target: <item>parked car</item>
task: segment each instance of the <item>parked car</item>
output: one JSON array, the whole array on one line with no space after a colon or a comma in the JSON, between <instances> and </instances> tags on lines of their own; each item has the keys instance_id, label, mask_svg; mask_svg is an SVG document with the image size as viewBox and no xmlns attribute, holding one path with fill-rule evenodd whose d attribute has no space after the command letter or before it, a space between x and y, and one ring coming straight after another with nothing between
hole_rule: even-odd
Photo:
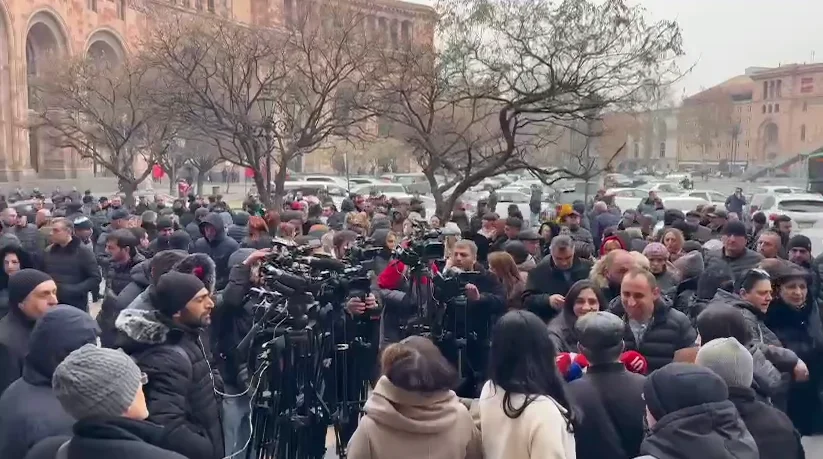
<instances>
[{"instance_id":1,"label":"parked car","mask_svg":"<svg viewBox=\"0 0 823 459\"><path fill-rule=\"evenodd\" d=\"M794 193L790 194L781 194L755 195L757 200L753 199L752 203L757 202L757 206L759 210L763 211L767 218L779 215L786 215L790 217L794 223L795 229L801 229L810 228L823 221L823 196L816 194L805 194Z\"/></svg>"},{"instance_id":2,"label":"parked car","mask_svg":"<svg viewBox=\"0 0 823 459\"><path fill-rule=\"evenodd\" d=\"M710 190L693 190L695 191L690 191L684 194L684 196L687 196L706 200L712 205L717 205L724 206L725 202L728 197L722 193L716 191Z\"/></svg>"}]
</instances>

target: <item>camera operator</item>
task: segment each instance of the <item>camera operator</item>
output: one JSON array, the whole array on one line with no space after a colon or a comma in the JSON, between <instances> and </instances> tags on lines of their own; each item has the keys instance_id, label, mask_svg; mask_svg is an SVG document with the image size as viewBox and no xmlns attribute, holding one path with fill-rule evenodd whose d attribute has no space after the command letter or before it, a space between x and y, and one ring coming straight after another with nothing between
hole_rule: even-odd
<instances>
[{"instance_id":1,"label":"camera operator","mask_svg":"<svg viewBox=\"0 0 823 459\"><path fill-rule=\"evenodd\" d=\"M490 344L491 328L497 320L506 310L506 293L504 287L493 274L485 270L477 261L477 248L473 241L461 240L455 243L445 266L445 271L460 272L478 271L480 274L475 283L467 283L464 288L467 308L466 327L469 334L466 344L466 357L463 361L463 381L458 391L461 396L473 397L477 395L485 378L486 365Z\"/></svg>"}]
</instances>

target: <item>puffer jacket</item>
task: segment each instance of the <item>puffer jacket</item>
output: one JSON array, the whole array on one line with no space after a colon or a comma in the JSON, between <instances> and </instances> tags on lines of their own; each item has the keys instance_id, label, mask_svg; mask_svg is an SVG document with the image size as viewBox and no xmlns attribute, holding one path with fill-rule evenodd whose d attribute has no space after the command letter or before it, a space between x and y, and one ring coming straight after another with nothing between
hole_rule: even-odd
<instances>
[{"instance_id":1,"label":"puffer jacket","mask_svg":"<svg viewBox=\"0 0 823 459\"><path fill-rule=\"evenodd\" d=\"M110 261L109 266L108 274L106 277L107 288L116 296L128 286L132 281L132 269L140 263L146 261L145 257L138 252L136 255L125 262L121 263Z\"/></svg>"},{"instance_id":2,"label":"puffer jacket","mask_svg":"<svg viewBox=\"0 0 823 459\"><path fill-rule=\"evenodd\" d=\"M248 219L248 213L240 211L238 214L241 213L246 214L246 221L244 224L238 223L239 218L237 214L234 215L234 223L229 226L227 230L227 236L232 239L239 243L243 242L243 239L247 237L249 233L249 229L247 225Z\"/></svg>"},{"instance_id":3,"label":"puffer jacket","mask_svg":"<svg viewBox=\"0 0 823 459\"><path fill-rule=\"evenodd\" d=\"M213 373L207 346L203 344L202 330L190 328L173 322L156 311L126 309L117 318L116 327L125 337L122 347L136 362L140 368L148 377L148 383L143 388L150 416L148 420L168 428L170 444L175 445L175 451L189 458L218 459L225 457L221 421L221 405L214 392L216 387L223 389L218 374Z\"/></svg>"},{"instance_id":4,"label":"puffer jacket","mask_svg":"<svg viewBox=\"0 0 823 459\"><path fill-rule=\"evenodd\" d=\"M64 247L53 244L47 248L44 255L43 270L51 276L57 285L58 289L57 293L58 301L63 304L69 304L84 310L88 310L88 293L98 289L102 276L94 255L82 246L79 238L74 238Z\"/></svg>"},{"instance_id":5,"label":"puffer jacket","mask_svg":"<svg viewBox=\"0 0 823 459\"><path fill-rule=\"evenodd\" d=\"M193 246L192 253L202 253L208 255L214 262L216 269L216 290L222 290L227 285L230 268L228 260L231 255L239 248L239 242L226 236L224 221L220 214L214 213L209 213L200 224L199 228L203 237L197 240ZM206 240L204 231L205 225L209 225L215 228L217 232L215 237L211 240Z\"/></svg>"},{"instance_id":6,"label":"puffer jacket","mask_svg":"<svg viewBox=\"0 0 823 459\"><path fill-rule=\"evenodd\" d=\"M481 459L483 455L480 433L466 407L461 404L454 392L448 390L429 394L414 393L396 387L384 376L379 380L364 407L365 414L350 441L348 453L352 459L376 459L380 458L407 459Z\"/></svg>"},{"instance_id":7,"label":"puffer jacket","mask_svg":"<svg viewBox=\"0 0 823 459\"><path fill-rule=\"evenodd\" d=\"M656 370L672 362L675 352L680 349L694 347L696 342L697 334L690 321L684 314L671 307L670 303L659 301L655 304L654 312L651 321L647 326L641 341L637 341L632 331L622 303L618 302L610 311L624 319L625 325L624 341L627 350L634 350L640 353L647 359L649 366L649 372Z\"/></svg>"},{"instance_id":8,"label":"puffer jacket","mask_svg":"<svg viewBox=\"0 0 823 459\"><path fill-rule=\"evenodd\" d=\"M22 376L9 386L0 398L0 458L23 458L29 449L42 440L51 436L70 434L75 420L65 411L52 390L52 376L58 364L70 353L86 344L96 343L97 333L97 326L93 318L86 313L74 307L66 305L59 305L51 310L40 319L32 332Z\"/></svg>"}]
</instances>

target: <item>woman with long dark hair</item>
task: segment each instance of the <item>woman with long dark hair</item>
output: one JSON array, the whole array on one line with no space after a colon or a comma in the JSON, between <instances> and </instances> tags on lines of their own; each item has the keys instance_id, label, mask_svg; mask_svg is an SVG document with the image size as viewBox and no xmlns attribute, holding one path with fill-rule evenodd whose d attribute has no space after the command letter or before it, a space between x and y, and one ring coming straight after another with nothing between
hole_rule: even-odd
<instances>
[{"instance_id":1,"label":"woman with long dark hair","mask_svg":"<svg viewBox=\"0 0 823 459\"><path fill-rule=\"evenodd\" d=\"M381 361L382 374L364 406L364 415L349 443L348 457L352 459L415 459L433 457L445 459L482 459L482 448L479 434L466 407L461 404L453 389L458 384L458 374L436 346L428 339L418 336L412 336L386 347L382 354Z\"/></svg>"},{"instance_id":2,"label":"woman with long dark hair","mask_svg":"<svg viewBox=\"0 0 823 459\"><path fill-rule=\"evenodd\" d=\"M821 395L823 388L823 325L814 296L809 294L810 279L808 272L797 266L790 266L778 271L773 277L774 297L766 312L765 324L777 337L783 346L793 351L806 364L805 375L795 372L793 381L789 390L787 413L797 429L803 435L813 435L823 432L823 401Z\"/></svg>"},{"instance_id":3,"label":"woman with long dark hair","mask_svg":"<svg viewBox=\"0 0 823 459\"><path fill-rule=\"evenodd\" d=\"M551 320L548 325L550 336L557 352L578 352L577 347L578 341L575 331L575 325L578 318L588 313L607 309L608 304L600 288L592 281L585 279L574 283L565 296L563 311Z\"/></svg>"},{"instance_id":4,"label":"woman with long dark hair","mask_svg":"<svg viewBox=\"0 0 823 459\"><path fill-rule=\"evenodd\" d=\"M575 458L574 417L564 389L564 384L555 365L556 351L544 322L533 313L522 310L513 310L501 317L494 327L489 358L489 380L482 389L479 406L484 458L489 459L516 459Z\"/></svg>"},{"instance_id":5,"label":"woman with long dark hair","mask_svg":"<svg viewBox=\"0 0 823 459\"><path fill-rule=\"evenodd\" d=\"M4 317L8 312L9 308L8 281L10 275L22 269L31 268L35 267L33 260L27 251L17 244L10 244L0 248L0 260L2 260L3 268L0 272L0 318Z\"/></svg>"},{"instance_id":6,"label":"woman with long dark hair","mask_svg":"<svg viewBox=\"0 0 823 459\"><path fill-rule=\"evenodd\" d=\"M522 295L525 287L525 283L512 256L506 252L494 252L488 255L489 269L505 287L507 296L506 305L509 310L522 308Z\"/></svg>"}]
</instances>

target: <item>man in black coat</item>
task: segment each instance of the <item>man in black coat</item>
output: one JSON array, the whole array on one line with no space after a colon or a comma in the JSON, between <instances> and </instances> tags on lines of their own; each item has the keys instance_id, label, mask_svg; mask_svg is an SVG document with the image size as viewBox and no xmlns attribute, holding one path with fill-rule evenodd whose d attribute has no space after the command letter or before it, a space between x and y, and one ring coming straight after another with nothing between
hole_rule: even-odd
<instances>
[{"instance_id":1,"label":"man in black coat","mask_svg":"<svg viewBox=\"0 0 823 459\"><path fill-rule=\"evenodd\" d=\"M108 275L106 276L107 288L113 295L117 295L131 282L132 278L131 272L133 267L139 263L145 261L145 257L138 252L137 249L139 242L132 232L126 229L120 229L109 233L106 239L106 251L110 256Z\"/></svg>"},{"instance_id":2,"label":"man in black coat","mask_svg":"<svg viewBox=\"0 0 823 459\"><path fill-rule=\"evenodd\" d=\"M26 357L22 376L9 386L0 399L0 458L22 458L39 441L52 436L69 434L75 421L61 406L52 389L52 377L58 364L73 351L87 344L96 344L98 332L97 324L89 314L67 305L61 305L51 309L39 319L31 334L29 352Z\"/></svg>"},{"instance_id":3,"label":"man in black coat","mask_svg":"<svg viewBox=\"0 0 823 459\"><path fill-rule=\"evenodd\" d=\"M561 235L553 238L550 244L550 256L544 259L533 269L529 271L523 296L524 307L537 315L547 323L562 309L566 294L574 283L580 280L588 278L592 264L575 256L575 249L574 242L569 236Z\"/></svg>"},{"instance_id":4,"label":"man in black coat","mask_svg":"<svg viewBox=\"0 0 823 459\"><path fill-rule=\"evenodd\" d=\"M752 387L754 364L752 353L734 338L716 338L702 345L696 356L695 364L709 368L726 382L729 392L729 399L735 406L747 428L756 442L761 459L796 459L805 457L804 450L800 440L800 435L787 415L770 404L758 400Z\"/></svg>"},{"instance_id":5,"label":"man in black coat","mask_svg":"<svg viewBox=\"0 0 823 459\"><path fill-rule=\"evenodd\" d=\"M9 312L0 322L0 394L4 391L10 384L21 376L24 359L29 350L29 338L36 320L43 316L49 309L57 305L57 285L46 273L32 269L24 269L10 276L8 285L9 301Z\"/></svg>"},{"instance_id":6,"label":"man in black coat","mask_svg":"<svg viewBox=\"0 0 823 459\"><path fill-rule=\"evenodd\" d=\"M195 242L192 253L204 253L213 259L215 263L217 276L216 279L216 290L222 290L227 285L230 269L228 259L239 247L239 243L226 235L226 229L222 217L217 213L211 213L204 218L199 226L202 237Z\"/></svg>"},{"instance_id":7,"label":"man in black coat","mask_svg":"<svg viewBox=\"0 0 823 459\"><path fill-rule=\"evenodd\" d=\"M620 299L611 312L623 319L625 326L624 339L627 349L637 351L647 359L650 371L660 368L673 361L674 354L677 350L695 346L697 333L687 316L662 300L660 291L652 274L645 269L635 268L623 276Z\"/></svg>"},{"instance_id":8,"label":"man in black coat","mask_svg":"<svg viewBox=\"0 0 823 459\"><path fill-rule=\"evenodd\" d=\"M575 325L579 342L579 350L588 360L589 366L585 375L567 385L572 404L579 409L580 421L575 428L577 459L631 459L637 456L644 434L643 417L645 413L645 406L642 396L645 377L628 371L619 359L624 347L623 338L624 326L620 318L608 312L600 311L587 314L578 319Z\"/></svg>"},{"instance_id":9,"label":"man in black coat","mask_svg":"<svg viewBox=\"0 0 823 459\"><path fill-rule=\"evenodd\" d=\"M72 430L73 435L53 437L41 441L26 454L26 459L53 459L58 456L58 450L63 448L68 458L167 459L186 459L183 455L171 451L173 439L162 426L146 421L149 414L142 388L143 376L139 367L123 352L86 345L71 353L56 367L53 379L53 391L65 411L77 420Z\"/></svg>"},{"instance_id":10,"label":"man in black coat","mask_svg":"<svg viewBox=\"0 0 823 459\"><path fill-rule=\"evenodd\" d=\"M99 288L101 280L101 273L97 261L92 253L82 246L81 241L73 236L73 224L66 218L57 218L52 223L51 239L52 243L45 251L43 263L43 270L53 278L58 288L58 301L62 304L68 304L88 312L89 293Z\"/></svg>"},{"instance_id":11,"label":"man in black coat","mask_svg":"<svg viewBox=\"0 0 823 459\"><path fill-rule=\"evenodd\" d=\"M125 309L116 321L117 328L127 339L123 344L123 349L134 358L140 368L148 377L148 383L143 387L149 412L148 420L167 428L174 451L191 458L216 459L224 458L224 449L219 402L214 390L222 390L222 382L218 373L212 369L210 348L205 339L205 330L211 322L210 315L214 306L209 289L195 275L172 271L161 276L157 283L150 291L152 310Z\"/></svg>"},{"instance_id":12,"label":"man in black coat","mask_svg":"<svg viewBox=\"0 0 823 459\"><path fill-rule=\"evenodd\" d=\"M477 262L477 248L473 241L461 240L454 245L445 267L445 271L468 272L472 271L479 272L471 283L467 283L464 288L468 314L466 327L469 332L465 353L466 358L461 362L466 366L464 370L465 378L462 385L457 391L460 396L475 396L485 379L491 332L491 328L506 311L506 293L505 288L492 273L484 270ZM459 361L456 352L451 354L447 350L443 352L455 365Z\"/></svg>"}]
</instances>

